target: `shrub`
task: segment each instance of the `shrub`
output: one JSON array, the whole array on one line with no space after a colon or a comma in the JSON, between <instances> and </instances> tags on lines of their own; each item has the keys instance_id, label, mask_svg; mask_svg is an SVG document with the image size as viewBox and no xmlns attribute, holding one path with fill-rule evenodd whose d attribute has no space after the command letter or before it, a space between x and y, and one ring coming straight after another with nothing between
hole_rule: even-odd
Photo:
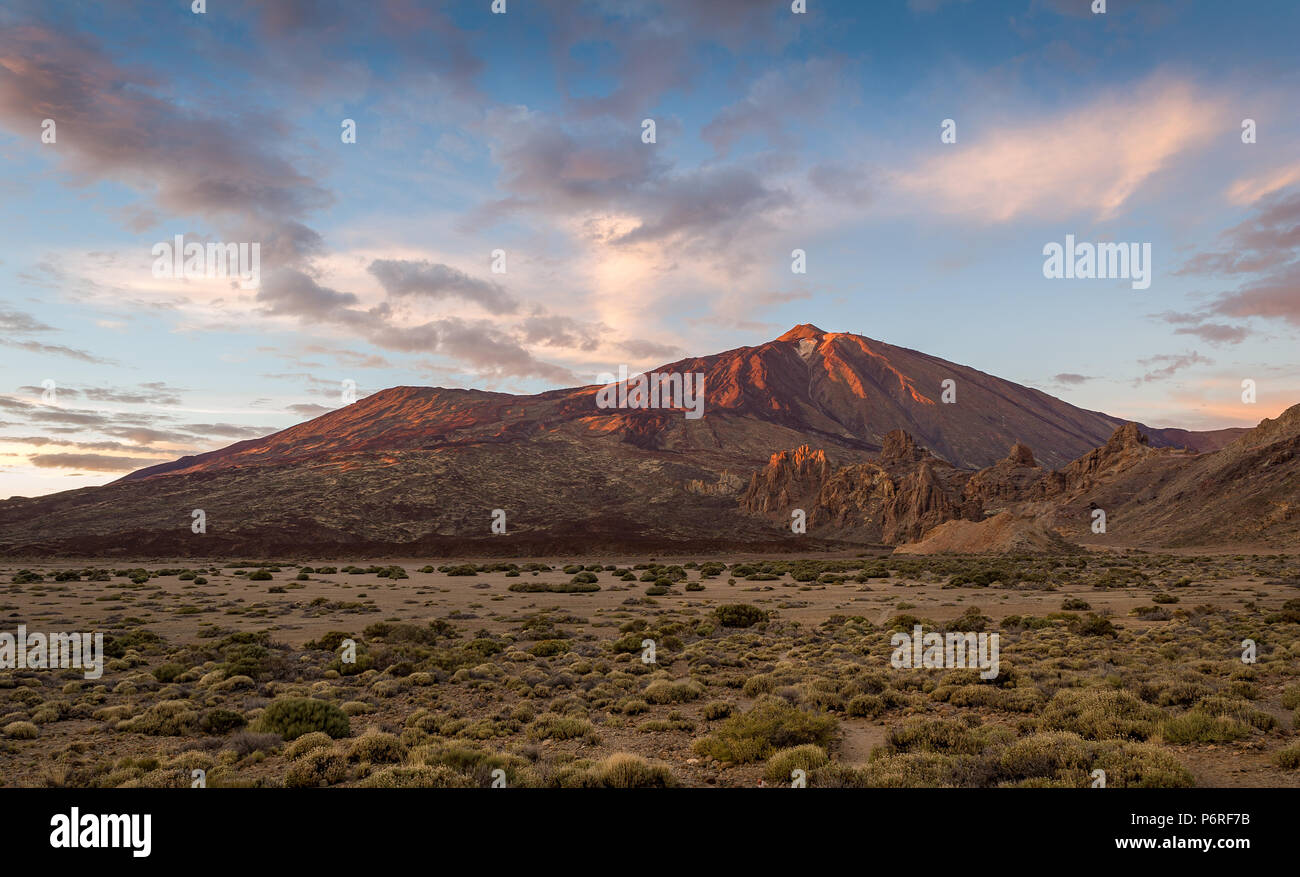
<instances>
[{"instance_id":1,"label":"shrub","mask_svg":"<svg viewBox=\"0 0 1300 877\"><path fill-rule=\"evenodd\" d=\"M718 607L714 610L714 614L719 623L725 627L742 628L747 628L768 620L769 616L767 612L749 604L727 604Z\"/></svg>"},{"instance_id":2,"label":"shrub","mask_svg":"<svg viewBox=\"0 0 1300 877\"><path fill-rule=\"evenodd\" d=\"M702 717L706 720L712 721L726 718L732 715L733 711L732 704L720 701L707 704L702 708L701 713Z\"/></svg>"},{"instance_id":3,"label":"shrub","mask_svg":"<svg viewBox=\"0 0 1300 877\"><path fill-rule=\"evenodd\" d=\"M291 788L304 788L331 785L342 781L347 775L347 763L341 755L329 750L317 749L291 764L285 775L284 782L285 786Z\"/></svg>"},{"instance_id":4,"label":"shrub","mask_svg":"<svg viewBox=\"0 0 1300 877\"><path fill-rule=\"evenodd\" d=\"M1084 636L1101 636L1113 638L1118 637L1118 631L1107 618L1093 613L1081 619L1076 619L1071 622L1071 628L1077 633Z\"/></svg>"},{"instance_id":5,"label":"shrub","mask_svg":"<svg viewBox=\"0 0 1300 877\"><path fill-rule=\"evenodd\" d=\"M445 765L403 765L383 768L360 782L359 786L369 788L473 788L476 784L473 779L458 771Z\"/></svg>"},{"instance_id":6,"label":"shrub","mask_svg":"<svg viewBox=\"0 0 1300 877\"><path fill-rule=\"evenodd\" d=\"M332 747L333 739L328 734L321 732L310 732L297 738L286 747L285 754L290 760L295 760L315 749Z\"/></svg>"},{"instance_id":7,"label":"shrub","mask_svg":"<svg viewBox=\"0 0 1300 877\"><path fill-rule=\"evenodd\" d=\"M935 788L957 785L956 769L958 764L950 757L930 752L886 754L871 759L868 763L859 767L848 767L840 765L829 765L817 771L810 779L810 784L822 787L879 788Z\"/></svg>"},{"instance_id":8,"label":"shrub","mask_svg":"<svg viewBox=\"0 0 1300 877\"><path fill-rule=\"evenodd\" d=\"M528 728L528 736L533 739L540 740L548 739L555 740L565 740L583 737L593 732L593 727L587 720L579 718L554 714L546 714L537 718Z\"/></svg>"},{"instance_id":9,"label":"shrub","mask_svg":"<svg viewBox=\"0 0 1300 877\"><path fill-rule=\"evenodd\" d=\"M181 700L162 701L149 708L142 714L130 720L119 723L116 729L120 730L156 736L178 736L187 734L194 729L198 715L189 701Z\"/></svg>"},{"instance_id":10,"label":"shrub","mask_svg":"<svg viewBox=\"0 0 1300 877\"><path fill-rule=\"evenodd\" d=\"M551 639L547 640L542 640L536 643L528 650L529 654L538 657L549 657L566 653L569 649L570 645L567 640L559 639Z\"/></svg>"},{"instance_id":11,"label":"shrub","mask_svg":"<svg viewBox=\"0 0 1300 877\"><path fill-rule=\"evenodd\" d=\"M350 723L348 717L338 706L321 700L297 697L277 699L267 707L257 722L257 730L279 734L284 740L291 740L314 731L321 731L335 739L350 736Z\"/></svg>"},{"instance_id":12,"label":"shrub","mask_svg":"<svg viewBox=\"0 0 1300 877\"><path fill-rule=\"evenodd\" d=\"M1164 742L1175 744L1202 743L1225 743L1245 737L1249 732L1247 727L1237 720L1226 716L1212 716L1198 710L1194 710L1165 721L1161 728Z\"/></svg>"},{"instance_id":13,"label":"shrub","mask_svg":"<svg viewBox=\"0 0 1300 877\"><path fill-rule=\"evenodd\" d=\"M394 734L380 732L369 732L356 738L348 753L348 760L352 762L365 762L375 764L391 764L400 763L406 756L407 749Z\"/></svg>"},{"instance_id":14,"label":"shrub","mask_svg":"<svg viewBox=\"0 0 1300 877\"><path fill-rule=\"evenodd\" d=\"M886 739L887 747L897 752L925 751L958 754L976 754L983 749L983 743L965 724L956 721L943 719L915 719L890 729Z\"/></svg>"},{"instance_id":15,"label":"shrub","mask_svg":"<svg viewBox=\"0 0 1300 877\"><path fill-rule=\"evenodd\" d=\"M240 713L227 709L217 708L204 714L199 723L200 729L209 734L225 734L237 728L242 727L248 723L244 716Z\"/></svg>"},{"instance_id":16,"label":"shrub","mask_svg":"<svg viewBox=\"0 0 1300 877\"><path fill-rule=\"evenodd\" d=\"M700 683L693 680L681 681L673 681L660 679L652 682L648 685L643 693L644 698L651 703L658 704L678 703L698 699L704 692L704 688Z\"/></svg>"},{"instance_id":17,"label":"shrub","mask_svg":"<svg viewBox=\"0 0 1300 877\"><path fill-rule=\"evenodd\" d=\"M765 769L765 779L772 782L791 782L793 770L801 769L809 773L828 764L829 760L825 750L819 746L811 744L798 746L779 750L770 757Z\"/></svg>"},{"instance_id":18,"label":"shrub","mask_svg":"<svg viewBox=\"0 0 1300 877\"><path fill-rule=\"evenodd\" d=\"M616 752L599 762L585 766L581 764L562 768L551 778L550 785L565 788L670 788L679 785L678 781L666 766L650 763L640 756L623 752Z\"/></svg>"},{"instance_id":19,"label":"shrub","mask_svg":"<svg viewBox=\"0 0 1300 877\"><path fill-rule=\"evenodd\" d=\"M639 756L627 753L614 753L592 767L588 772L592 786L607 788L670 788L680 784L667 766L651 764Z\"/></svg>"},{"instance_id":20,"label":"shrub","mask_svg":"<svg viewBox=\"0 0 1300 877\"><path fill-rule=\"evenodd\" d=\"M886 711L887 707L883 699L876 695L865 694L853 697L847 704L846 711L850 717L864 717L873 718L880 715Z\"/></svg>"},{"instance_id":21,"label":"shrub","mask_svg":"<svg viewBox=\"0 0 1300 877\"><path fill-rule=\"evenodd\" d=\"M714 733L696 741L695 751L719 760L742 763L762 760L770 756L774 750L809 743L828 746L837 728L837 722L829 716L802 711L779 698L765 696L756 702L748 712L727 718Z\"/></svg>"},{"instance_id":22,"label":"shrub","mask_svg":"<svg viewBox=\"0 0 1300 877\"><path fill-rule=\"evenodd\" d=\"M1296 770L1300 769L1300 743L1279 751L1276 757L1277 764L1285 770Z\"/></svg>"},{"instance_id":23,"label":"shrub","mask_svg":"<svg viewBox=\"0 0 1300 877\"><path fill-rule=\"evenodd\" d=\"M165 663L156 668L152 671L156 680L164 684L172 682L188 668L176 663Z\"/></svg>"},{"instance_id":24,"label":"shrub","mask_svg":"<svg viewBox=\"0 0 1300 877\"><path fill-rule=\"evenodd\" d=\"M35 739L38 735L38 728L34 723L26 721L16 721L10 723L4 727L4 733L6 737L13 739Z\"/></svg>"},{"instance_id":25,"label":"shrub","mask_svg":"<svg viewBox=\"0 0 1300 877\"><path fill-rule=\"evenodd\" d=\"M1097 740L1111 738L1144 740L1153 733L1158 722L1164 718L1163 711L1145 703L1126 691L1093 688L1089 689L1063 689L1057 692L1042 711L1039 725L1045 730L1058 730L1076 733L1085 738Z\"/></svg>"}]
</instances>

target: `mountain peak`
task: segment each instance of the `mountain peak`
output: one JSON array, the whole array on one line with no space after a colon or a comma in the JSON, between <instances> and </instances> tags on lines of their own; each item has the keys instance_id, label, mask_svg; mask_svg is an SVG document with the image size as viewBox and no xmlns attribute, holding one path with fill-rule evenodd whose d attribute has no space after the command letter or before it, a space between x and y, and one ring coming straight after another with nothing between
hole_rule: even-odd
<instances>
[{"instance_id":1,"label":"mountain peak","mask_svg":"<svg viewBox=\"0 0 1300 877\"><path fill-rule=\"evenodd\" d=\"M812 324L798 324L776 339L784 342L801 340L811 338L815 338L826 334L824 331Z\"/></svg>"}]
</instances>

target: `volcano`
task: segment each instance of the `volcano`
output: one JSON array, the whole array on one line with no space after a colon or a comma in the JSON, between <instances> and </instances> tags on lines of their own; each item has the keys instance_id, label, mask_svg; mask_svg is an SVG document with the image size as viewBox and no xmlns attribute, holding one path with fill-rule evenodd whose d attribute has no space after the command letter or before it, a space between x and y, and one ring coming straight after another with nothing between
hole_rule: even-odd
<instances>
[{"instance_id":1,"label":"volcano","mask_svg":"<svg viewBox=\"0 0 1300 877\"><path fill-rule=\"evenodd\" d=\"M0 551L10 554L186 554L310 552L429 553L579 551L642 547L760 548L773 542L773 522L742 496L754 478L781 452L809 446L841 466L874 463L885 453L887 469L925 493L926 480L989 467L1007 459L1008 449L1022 446L1041 466L1062 467L1107 442L1125 421L938 357L858 336L801 324L768 343L670 363L652 370L658 375L703 375L703 416L692 420L682 408L601 407L596 384L524 396L474 390L402 386L388 389L277 433L136 471L109 485L0 502ZM1152 446L1214 452L1246 430L1199 432L1138 426ZM890 455L901 436L920 449L911 460ZM192 532L192 512L203 509L207 532ZM490 530L495 510L505 512L506 534ZM940 507L917 520L958 513ZM900 470L925 465L929 476Z\"/></svg>"}]
</instances>

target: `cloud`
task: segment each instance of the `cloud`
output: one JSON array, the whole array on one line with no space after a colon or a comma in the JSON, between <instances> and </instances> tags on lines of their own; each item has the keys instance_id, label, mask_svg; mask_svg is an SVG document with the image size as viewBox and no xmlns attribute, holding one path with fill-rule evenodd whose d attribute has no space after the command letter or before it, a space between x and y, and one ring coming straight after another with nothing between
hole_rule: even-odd
<instances>
[{"instance_id":1,"label":"cloud","mask_svg":"<svg viewBox=\"0 0 1300 877\"><path fill-rule=\"evenodd\" d=\"M411 353L440 353L466 364L485 377L531 377L570 382L577 379L570 370L537 360L508 333L485 321L468 322L459 318L445 318L409 326L395 323L387 304L364 310L352 306L360 303L357 296L325 287L303 272L291 269L282 269L267 279L257 296L258 301L267 306L266 313L297 317L308 322L332 324L364 336L370 343L388 350Z\"/></svg>"},{"instance_id":2,"label":"cloud","mask_svg":"<svg viewBox=\"0 0 1300 877\"><path fill-rule=\"evenodd\" d=\"M1251 334L1249 330L1220 323L1203 323L1193 326L1183 327L1175 330L1175 334L1193 335L1213 344L1224 343L1240 343Z\"/></svg>"},{"instance_id":3,"label":"cloud","mask_svg":"<svg viewBox=\"0 0 1300 877\"><path fill-rule=\"evenodd\" d=\"M53 331L53 327L46 325L28 314L16 311L6 310L0 310L0 332L19 334L38 332Z\"/></svg>"},{"instance_id":4,"label":"cloud","mask_svg":"<svg viewBox=\"0 0 1300 877\"><path fill-rule=\"evenodd\" d=\"M1224 194L1231 203L1239 205L1252 204L1262 198L1287 188L1300 181L1300 161L1283 167L1271 169L1261 174L1235 181Z\"/></svg>"},{"instance_id":5,"label":"cloud","mask_svg":"<svg viewBox=\"0 0 1300 877\"><path fill-rule=\"evenodd\" d=\"M894 183L902 192L923 199L927 209L978 217L991 222L1004 222L1028 215L1064 216L1086 212L1101 220L1115 217L1143 185L1183 153L1206 144L1221 128L1221 101L1182 82L1159 78L1147 82L1128 95L1109 94L1065 113L1039 114L1033 122L999 125L988 133L963 136L963 119L958 118L958 143L940 148L939 154L894 177Z\"/></svg>"},{"instance_id":6,"label":"cloud","mask_svg":"<svg viewBox=\"0 0 1300 877\"><path fill-rule=\"evenodd\" d=\"M312 403L299 403L288 406L288 410L300 416L308 418L314 418L336 409Z\"/></svg>"},{"instance_id":7,"label":"cloud","mask_svg":"<svg viewBox=\"0 0 1300 877\"><path fill-rule=\"evenodd\" d=\"M75 469L102 472L125 472L168 461L169 458L148 458L126 457L88 453L60 453L58 454L40 454L29 456L28 461L30 465L40 468L54 468Z\"/></svg>"},{"instance_id":8,"label":"cloud","mask_svg":"<svg viewBox=\"0 0 1300 877\"><path fill-rule=\"evenodd\" d=\"M485 127L492 159L501 168L500 185L511 197L487 206L481 213L488 218L503 210L523 208L559 212L610 206L624 201L667 169L657 150L640 142L640 127L608 126L584 126L581 138L564 129L557 120L518 108L490 112Z\"/></svg>"},{"instance_id":9,"label":"cloud","mask_svg":"<svg viewBox=\"0 0 1300 877\"><path fill-rule=\"evenodd\" d=\"M1223 323L1207 322L1204 315L1168 311L1151 316L1178 327L1174 334L1192 335L1213 344L1228 343L1238 343L1250 336L1251 332L1248 328L1227 325Z\"/></svg>"},{"instance_id":10,"label":"cloud","mask_svg":"<svg viewBox=\"0 0 1300 877\"><path fill-rule=\"evenodd\" d=\"M833 200L859 206L864 206L872 201L874 193L867 170L835 163L819 163L810 168L808 174L809 182L823 195Z\"/></svg>"},{"instance_id":11,"label":"cloud","mask_svg":"<svg viewBox=\"0 0 1300 877\"><path fill-rule=\"evenodd\" d=\"M454 297L475 303L492 314L507 314L517 311L518 302L498 284L474 278L459 270L443 264L427 261L377 259L372 262L366 270L376 278L389 295L395 297L422 297L436 300Z\"/></svg>"},{"instance_id":12,"label":"cloud","mask_svg":"<svg viewBox=\"0 0 1300 877\"><path fill-rule=\"evenodd\" d=\"M1075 373L1059 373L1053 377L1053 381L1061 384L1074 385L1079 385L1094 379L1092 377Z\"/></svg>"},{"instance_id":13,"label":"cloud","mask_svg":"<svg viewBox=\"0 0 1300 877\"><path fill-rule=\"evenodd\" d=\"M485 323L471 324L455 318L439 321L438 326L439 337L438 350L476 368L481 375L499 377L519 377L534 376L559 383L572 385L579 382L577 376L568 369L539 361L514 341Z\"/></svg>"},{"instance_id":14,"label":"cloud","mask_svg":"<svg viewBox=\"0 0 1300 877\"><path fill-rule=\"evenodd\" d=\"M789 5L762 0L633 0L578 2L572 0L544 0L553 20L552 52L561 88L566 90L570 111L577 117L641 118L669 91L688 89L706 75L712 55L701 51L706 47L736 50L758 43L771 55L779 55L782 45L798 36L799 28L790 26ZM594 66L572 50L597 43L610 47L608 62ZM610 84L598 94L574 94L571 80L585 85L597 75Z\"/></svg>"},{"instance_id":15,"label":"cloud","mask_svg":"<svg viewBox=\"0 0 1300 877\"><path fill-rule=\"evenodd\" d=\"M1197 253L1174 273L1182 275L1256 273L1288 264L1300 257L1300 189L1272 194L1262 199L1250 217L1220 235L1226 245L1221 249Z\"/></svg>"},{"instance_id":16,"label":"cloud","mask_svg":"<svg viewBox=\"0 0 1300 877\"><path fill-rule=\"evenodd\" d=\"M524 343L552 347L573 349L585 351L594 351L600 346L602 334L609 332L608 327L598 324L585 324L566 316L547 314L537 314L526 318L520 323L519 328Z\"/></svg>"},{"instance_id":17,"label":"cloud","mask_svg":"<svg viewBox=\"0 0 1300 877\"><path fill-rule=\"evenodd\" d=\"M1194 352L1185 354L1171 355L1158 355L1148 358L1139 360L1140 364L1148 367L1149 371L1136 381L1134 385L1167 379L1173 376L1178 372L1194 365L1211 365L1214 361Z\"/></svg>"},{"instance_id":18,"label":"cloud","mask_svg":"<svg viewBox=\"0 0 1300 877\"><path fill-rule=\"evenodd\" d=\"M111 360L98 357L86 351L61 345L53 345L30 341L19 341L7 339L0 339L0 344L34 353L61 356L87 363L103 365L112 364Z\"/></svg>"},{"instance_id":19,"label":"cloud","mask_svg":"<svg viewBox=\"0 0 1300 877\"><path fill-rule=\"evenodd\" d=\"M715 244L725 244L766 212L793 203L788 193L767 188L756 174L743 168L709 168L687 172L664 179L649 190L641 202L645 214L638 226L614 238L616 245L684 238Z\"/></svg>"},{"instance_id":20,"label":"cloud","mask_svg":"<svg viewBox=\"0 0 1300 877\"><path fill-rule=\"evenodd\" d=\"M1235 318L1258 317L1269 319L1279 319L1294 326L1300 326L1300 263L1293 263L1256 282L1248 284L1233 292L1223 294L1211 307L1212 312Z\"/></svg>"},{"instance_id":21,"label":"cloud","mask_svg":"<svg viewBox=\"0 0 1300 877\"><path fill-rule=\"evenodd\" d=\"M106 388L88 388L83 391L85 398L90 401L107 402L127 404L178 405L182 404L182 398L174 388L167 388L163 382L151 382L140 385L141 390L135 391Z\"/></svg>"},{"instance_id":22,"label":"cloud","mask_svg":"<svg viewBox=\"0 0 1300 877\"><path fill-rule=\"evenodd\" d=\"M681 348L675 345L668 345L645 340L627 339L618 343L620 347L634 357L640 359L657 358L663 360L678 356L683 352Z\"/></svg>"},{"instance_id":23,"label":"cloud","mask_svg":"<svg viewBox=\"0 0 1300 877\"><path fill-rule=\"evenodd\" d=\"M299 317L310 322L328 321L338 319L341 313L350 307L359 304L359 298L351 293L342 293L322 286L309 275L295 269L282 269L271 273L264 281L256 295L256 300L264 306L264 313L271 315L289 315Z\"/></svg>"},{"instance_id":24,"label":"cloud","mask_svg":"<svg viewBox=\"0 0 1300 877\"><path fill-rule=\"evenodd\" d=\"M1183 275L1255 275L1233 290L1221 293L1207 308L1208 314L1241 319L1253 317L1278 320L1300 327L1300 188L1273 192L1258 199L1252 215L1223 233L1221 247L1195 254L1175 273Z\"/></svg>"},{"instance_id":25,"label":"cloud","mask_svg":"<svg viewBox=\"0 0 1300 877\"><path fill-rule=\"evenodd\" d=\"M126 69L115 64L92 38L61 27L22 23L0 29L0 124L27 133L33 119L52 118L58 126L58 161L75 185L83 186L106 179L143 193L159 211L175 215L200 214L240 229L241 239L260 239L264 258L293 262L319 247L320 237L296 218L332 203L332 196L278 153L287 132L279 118L230 109L223 118L203 113L191 102L184 103L158 96L164 89L164 81L137 68Z\"/></svg>"},{"instance_id":26,"label":"cloud","mask_svg":"<svg viewBox=\"0 0 1300 877\"><path fill-rule=\"evenodd\" d=\"M805 127L823 116L842 89L841 83L847 79L842 65L826 59L812 59L780 70L768 70L752 82L744 99L723 108L701 129L701 137L713 146L717 154L725 154L739 140L748 135L762 136L775 145L789 147L797 146L797 140L786 132L791 125Z\"/></svg>"},{"instance_id":27,"label":"cloud","mask_svg":"<svg viewBox=\"0 0 1300 877\"><path fill-rule=\"evenodd\" d=\"M266 426L253 426L224 423L208 424L198 423L196 424L184 424L181 428L200 438L209 439L217 438L222 439L245 439L258 438L274 432L277 428Z\"/></svg>"}]
</instances>

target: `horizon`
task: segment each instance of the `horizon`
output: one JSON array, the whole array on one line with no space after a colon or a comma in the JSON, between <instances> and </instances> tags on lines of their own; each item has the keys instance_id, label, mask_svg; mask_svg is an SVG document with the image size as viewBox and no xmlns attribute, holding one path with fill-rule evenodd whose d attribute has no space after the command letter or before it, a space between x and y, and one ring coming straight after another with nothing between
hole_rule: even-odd
<instances>
[{"instance_id":1,"label":"horizon","mask_svg":"<svg viewBox=\"0 0 1300 877\"><path fill-rule=\"evenodd\" d=\"M1250 428L1300 402L1300 369L1293 356L1300 320L1299 91L1290 39L1300 8L1276 1L1228 11L1208 2L1121 4L1094 16L1085 0L900 0L870 8L826 0L797 15L783 2L652 0L518 3L496 16L483 4L376 3L372 7L230 4L195 15L186 3L148 11L153 28L135 28L143 3L59 5L19 0L0 10L0 213L10 231L0 251L0 497L37 496L114 481L132 471L279 431L384 388L422 386L527 394L595 384L600 373L634 372L773 340L791 325L816 324L943 359L1041 391L1074 406L1162 429ZM180 244L246 244L237 271L188 276ZM1256 382L1257 403L1242 401L1242 380Z\"/></svg>"}]
</instances>

